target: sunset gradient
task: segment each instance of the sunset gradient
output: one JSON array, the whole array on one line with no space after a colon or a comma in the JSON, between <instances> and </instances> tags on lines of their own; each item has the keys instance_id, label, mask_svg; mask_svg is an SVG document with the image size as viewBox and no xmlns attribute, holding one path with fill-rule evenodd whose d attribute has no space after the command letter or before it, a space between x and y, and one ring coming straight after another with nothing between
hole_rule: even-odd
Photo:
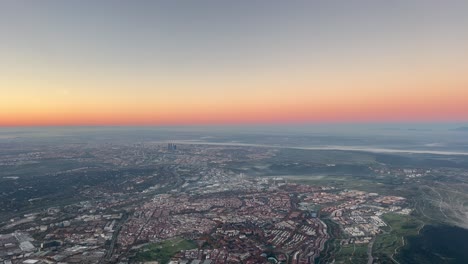
<instances>
[{"instance_id":1,"label":"sunset gradient","mask_svg":"<svg viewBox=\"0 0 468 264\"><path fill-rule=\"evenodd\" d=\"M0 126L85 125L149 125L350 122L399 122L468 121L468 4L464 1L351 1L307 1L301 2L277 1L197 1L197 5L186 1L148 2L86 1L5 1L0 4Z\"/></svg>"}]
</instances>

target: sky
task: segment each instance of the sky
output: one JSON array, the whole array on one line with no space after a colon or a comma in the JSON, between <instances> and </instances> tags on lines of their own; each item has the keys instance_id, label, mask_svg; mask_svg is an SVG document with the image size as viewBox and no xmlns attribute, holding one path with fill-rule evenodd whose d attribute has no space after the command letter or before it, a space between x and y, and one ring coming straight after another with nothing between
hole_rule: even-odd
<instances>
[{"instance_id":1,"label":"sky","mask_svg":"<svg viewBox=\"0 0 468 264\"><path fill-rule=\"evenodd\" d=\"M38 1L6 0L0 2L0 126L95 125L177 125L364 122L468 122L468 1L399 0L347 1L262 1L256 0L242 1L178 1L105 1Z\"/></svg>"}]
</instances>

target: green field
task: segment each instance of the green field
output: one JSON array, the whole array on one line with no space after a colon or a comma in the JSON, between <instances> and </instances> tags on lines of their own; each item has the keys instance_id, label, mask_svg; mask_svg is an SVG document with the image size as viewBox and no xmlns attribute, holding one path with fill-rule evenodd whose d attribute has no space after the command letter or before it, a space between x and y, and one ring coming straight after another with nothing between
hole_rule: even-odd
<instances>
[{"instance_id":1,"label":"green field","mask_svg":"<svg viewBox=\"0 0 468 264\"><path fill-rule=\"evenodd\" d=\"M378 235L373 246L373 256L385 262L387 261L390 262L393 257L401 247L405 246L405 237L412 236L416 236L424 224L424 223L413 216L407 215L402 215L390 213L382 216L383 220L389 225L386 229L385 233Z\"/></svg>"},{"instance_id":2,"label":"green field","mask_svg":"<svg viewBox=\"0 0 468 264\"><path fill-rule=\"evenodd\" d=\"M300 184L312 185L325 186L331 186L337 188L358 190L368 192L376 192L380 194L387 195L393 195L395 190L400 186L388 183L388 179L373 179L370 177L363 177L347 175L312 175L310 176L282 176L289 181L294 182ZM389 188L390 185L392 189Z\"/></svg>"},{"instance_id":3,"label":"green field","mask_svg":"<svg viewBox=\"0 0 468 264\"><path fill-rule=\"evenodd\" d=\"M193 241L186 240L179 238L173 238L175 239L170 239L162 242L151 244L145 247L139 252L136 255L134 259L136 261L158 261L163 264L170 262L171 257L182 250L193 249L198 247Z\"/></svg>"},{"instance_id":4,"label":"green field","mask_svg":"<svg viewBox=\"0 0 468 264\"><path fill-rule=\"evenodd\" d=\"M368 244L348 244L350 245L345 245L341 246L338 252L336 253L335 258L335 263L366 263L368 258L367 253Z\"/></svg>"},{"instance_id":5,"label":"green field","mask_svg":"<svg viewBox=\"0 0 468 264\"><path fill-rule=\"evenodd\" d=\"M418 235L418 231L423 227L424 222L413 216L390 213L382 216L382 219L389 225L383 228L384 232L376 237L372 249L372 256L374 257L374 261L378 261L380 263L395 263L393 259L398 251L406 244L406 237L410 236L413 237ZM339 243L341 236L339 235L336 239L332 239L327 246L327 254L322 254L320 263L325 263L333 258L336 263L367 263L368 259L367 253L369 244L356 244L340 245Z\"/></svg>"},{"instance_id":6,"label":"green field","mask_svg":"<svg viewBox=\"0 0 468 264\"><path fill-rule=\"evenodd\" d=\"M376 162L375 154L356 151L323 150L292 149L286 148L282 148L272 159L273 161L286 162L284 161L303 162L311 162L325 164L329 163L338 164L365 165Z\"/></svg>"},{"instance_id":7,"label":"green field","mask_svg":"<svg viewBox=\"0 0 468 264\"><path fill-rule=\"evenodd\" d=\"M368 258L367 253L368 244L355 244L341 245L342 239L348 237L343 234L340 228L337 224L332 221L328 219L324 219L324 221L328 227L328 232L331 236L331 239L327 241L325 245L325 249L320 256L316 261L317 264L334 262L335 263L366 263Z\"/></svg>"}]
</instances>

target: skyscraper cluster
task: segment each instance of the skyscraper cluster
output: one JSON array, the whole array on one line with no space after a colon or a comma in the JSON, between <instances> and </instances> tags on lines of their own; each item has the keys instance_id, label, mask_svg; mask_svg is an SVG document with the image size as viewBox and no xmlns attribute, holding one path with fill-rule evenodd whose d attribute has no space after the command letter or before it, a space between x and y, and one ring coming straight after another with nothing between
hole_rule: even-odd
<instances>
[{"instance_id":1,"label":"skyscraper cluster","mask_svg":"<svg viewBox=\"0 0 468 264\"><path fill-rule=\"evenodd\" d=\"M176 144L170 143L168 143L168 150L171 151L175 151L177 148Z\"/></svg>"}]
</instances>

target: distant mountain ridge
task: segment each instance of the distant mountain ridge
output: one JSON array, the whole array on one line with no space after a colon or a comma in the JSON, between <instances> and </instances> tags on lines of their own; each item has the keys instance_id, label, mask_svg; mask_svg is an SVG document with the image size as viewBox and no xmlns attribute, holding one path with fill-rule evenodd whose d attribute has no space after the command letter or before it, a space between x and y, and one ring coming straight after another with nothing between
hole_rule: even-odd
<instances>
[{"instance_id":1,"label":"distant mountain ridge","mask_svg":"<svg viewBox=\"0 0 468 264\"><path fill-rule=\"evenodd\" d=\"M457 127L459 128L452 129L450 130L455 131L468 132L468 127Z\"/></svg>"}]
</instances>

